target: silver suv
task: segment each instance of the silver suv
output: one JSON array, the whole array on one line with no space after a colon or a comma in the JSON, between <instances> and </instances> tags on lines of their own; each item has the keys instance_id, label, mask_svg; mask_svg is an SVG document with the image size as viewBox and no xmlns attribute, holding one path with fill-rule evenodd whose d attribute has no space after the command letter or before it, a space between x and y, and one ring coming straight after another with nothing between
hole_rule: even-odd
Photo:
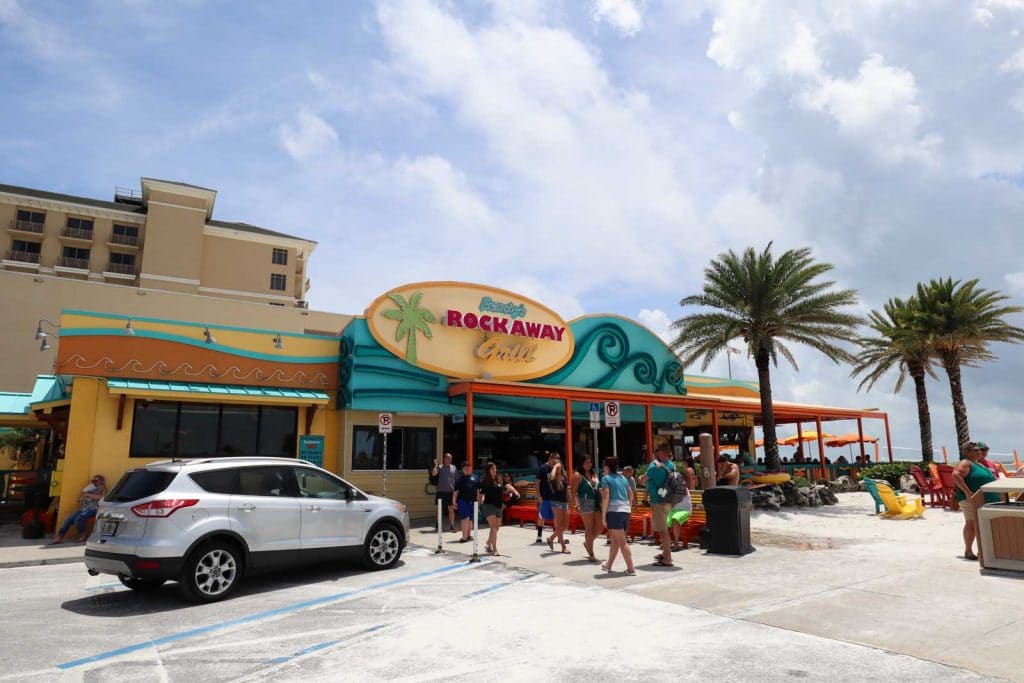
<instances>
[{"instance_id":1,"label":"silver suv","mask_svg":"<svg viewBox=\"0 0 1024 683\"><path fill-rule=\"evenodd\" d=\"M156 588L168 580L178 580L185 595L194 601L211 602L225 598L235 590L243 573L350 556L360 557L369 570L395 567L408 537L409 519L406 507L397 501L369 495L337 476L303 461L285 458L235 457L213 459L160 461L126 472L100 503L95 528L85 549L85 564L90 574L115 574L125 586L137 590Z\"/></svg>"}]
</instances>

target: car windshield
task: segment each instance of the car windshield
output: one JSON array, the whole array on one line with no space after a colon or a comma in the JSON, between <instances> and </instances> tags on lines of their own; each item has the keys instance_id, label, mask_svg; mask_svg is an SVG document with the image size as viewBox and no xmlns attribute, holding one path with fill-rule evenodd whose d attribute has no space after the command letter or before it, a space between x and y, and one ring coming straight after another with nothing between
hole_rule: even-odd
<instances>
[{"instance_id":1,"label":"car windshield","mask_svg":"<svg viewBox=\"0 0 1024 683\"><path fill-rule=\"evenodd\" d=\"M170 472L154 470L139 469L126 472L104 499L109 502L128 502L154 495L166 489L177 474L174 472Z\"/></svg>"}]
</instances>

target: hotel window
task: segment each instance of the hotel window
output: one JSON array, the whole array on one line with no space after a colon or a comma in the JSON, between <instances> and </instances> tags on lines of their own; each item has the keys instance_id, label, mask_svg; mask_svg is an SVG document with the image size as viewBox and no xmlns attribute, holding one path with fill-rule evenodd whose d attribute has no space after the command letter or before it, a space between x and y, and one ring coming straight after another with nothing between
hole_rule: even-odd
<instances>
[{"instance_id":1,"label":"hotel window","mask_svg":"<svg viewBox=\"0 0 1024 683\"><path fill-rule=\"evenodd\" d=\"M115 252L110 252L110 263L115 265L128 266L135 266L135 254L126 254Z\"/></svg>"},{"instance_id":2,"label":"hotel window","mask_svg":"<svg viewBox=\"0 0 1024 683\"><path fill-rule=\"evenodd\" d=\"M70 230L72 230L91 233L93 231L94 221L90 219L77 218L73 217L68 217L66 227Z\"/></svg>"},{"instance_id":3,"label":"hotel window","mask_svg":"<svg viewBox=\"0 0 1024 683\"><path fill-rule=\"evenodd\" d=\"M112 235L110 241L115 244L129 245L134 246L138 245L138 239L139 229L137 226L133 226L114 224L112 230Z\"/></svg>"},{"instance_id":4,"label":"hotel window","mask_svg":"<svg viewBox=\"0 0 1024 683\"><path fill-rule=\"evenodd\" d=\"M297 409L293 407L250 406L137 401L134 408L130 453L130 457L199 457L262 456L296 457Z\"/></svg>"},{"instance_id":5,"label":"hotel window","mask_svg":"<svg viewBox=\"0 0 1024 683\"><path fill-rule=\"evenodd\" d=\"M433 428L403 427L394 429L393 433L388 436L388 470L425 470L436 456L437 430ZM357 426L353 428L352 470L382 470L384 435L379 433L376 426Z\"/></svg>"},{"instance_id":6,"label":"hotel window","mask_svg":"<svg viewBox=\"0 0 1024 683\"><path fill-rule=\"evenodd\" d=\"M12 251L24 253L39 254L41 249L41 243L18 240L12 240Z\"/></svg>"},{"instance_id":7,"label":"hotel window","mask_svg":"<svg viewBox=\"0 0 1024 683\"><path fill-rule=\"evenodd\" d=\"M86 269L89 267L90 249L64 246L62 252L62 256L60 264L65 267L72 268Z\"/></svg>"},{"instance_id":8,"label":"hotel window","mask_svg":"<svg viewBox=\"0 0 1024 683\"><path fill-rule=\"evenodd\" d=\"M286 275L280 274L271 274L270 279L270 290L285 291L286 289Z\"/></svg>"},{"instance_id":9,"label":"hotel window","mask_svg":"<svg viewBox=\"0 0 1024 683\"><path fill-rule=\"evenodd\" d=\"M286 249L274 248L272 252L272 263L276 265L287 265L288 261L288 253Z\"/></svg>"},{"instance_id":10,"label":"hotel window","mask_svg":"<svg viewBox=\"0 0 1024 683\"><path fill-rule=\"evenodd\" d=\"M41 224L45 223L45 212L34 212L26 210L18 210L16 220L19 222Z\"/></svg>"}]
</instances>

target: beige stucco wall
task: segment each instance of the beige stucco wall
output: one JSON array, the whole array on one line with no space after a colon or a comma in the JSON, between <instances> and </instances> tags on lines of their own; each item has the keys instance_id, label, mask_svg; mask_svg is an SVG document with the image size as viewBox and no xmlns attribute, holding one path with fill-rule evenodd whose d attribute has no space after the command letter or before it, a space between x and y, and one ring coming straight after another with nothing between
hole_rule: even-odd
<instances>
[{"instance_id":1,"label":"beige stucco wall","mask_svg":"<svg viewBox=\"0 0 1024 683\"><path fill-rule=\"evenodd\" d=\"M210 323L293 332L339 332L352 317L347 315L229 300L104 283L73 280L68 278L0 270L0 391L30 391L36 375L51 372L56 349L39 353L40 342L33 339L38 319L45 318L58 323L61 309L76 309L186 321L206 321Z\"/></svg>"},{"instance_id":2,"label":"beige stucco wall","mask_svg":"<svg viewBox=\"0 0 1024 683\"><path fill-rule=\"evenodd\" d=\"M202 252L201 287L224 290L215 294L226 294L230 292L242 292L265 295L270 299L277 297L294 298L294 290L296 262L296 250L288 247L288 265L276 265L272 261L273 250L282 246L210 235L205 235L203 239ZM285 275L287 279L285 290L271 290L270 277L273 272Z\"/></svg>"},{"instance_id":3,"label":"beige stucco wall","mask_svg":"<svg viewBox=\"0 0 1024 683\"><path fill-rule=\"evenodd\" d=\"M151 201L148 210L146 243L141 262L141 273L189 282L161 281L185 286L175 287L177 291L197 291L202 261L203 229L205 222L205 212L199 209L156 204ZM142 284L146 284L144 277Z\"/></svg>"}]
</instances>

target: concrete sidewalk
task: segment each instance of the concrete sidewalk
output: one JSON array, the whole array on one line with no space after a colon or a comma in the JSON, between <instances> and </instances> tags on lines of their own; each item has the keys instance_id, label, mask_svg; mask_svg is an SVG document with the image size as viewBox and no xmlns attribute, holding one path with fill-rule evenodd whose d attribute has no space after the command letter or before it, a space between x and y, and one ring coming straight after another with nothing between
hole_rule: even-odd
<instances>
[{"instance_id":1,"label":"concrete sidewalk","mask_svg":"<svg viewBox=\"0 0 1024 683\"><path fill-rule=\"evenodd\" d=\"M21 534L21 525L16 523L2 523L0 527L0 568L6 568L83 562L85 543L67 542L56 545L49 545L53 537L51 533L40 539L22 539Z\"/></svg>"},{"instance_id":2,"label":"concrete sidewalk","mask_svg":"<svg viewBox=\"0 0 1024 683\"><path fill-rule=\"evenodd\" d=\"M1024 602L1024 580L981 575L977 563L962 559L961 515L929 508L925 520L886 520L874 517L867 494L842 494L838 506L787 510L776 513L755 513L751 521L754 553L741 557L710 555L695 546L675 554L673 568L654 566L657 549L645 541L632 544L637 576L626 576L622 559L616 560L616 572L607 573L584 559L582 531L569 537L571 554L552 553L546 545L536 545L534 527L503 526L499 534L500 562L566 579L704 610L712 614L863 645L1012 680L1024 680L1024 650L1015 645L1024 627L1020 607ZM428 548L437 547L436 534L430 527L413 530L412 541ZM458 538L458 534L445 534L446 552L470 554L469 544L447 543ZM602 537L596 544L597 557L606 560L608 549ZM480 553L487 532L481 528Z\"/></svg>"}]
</instances>

